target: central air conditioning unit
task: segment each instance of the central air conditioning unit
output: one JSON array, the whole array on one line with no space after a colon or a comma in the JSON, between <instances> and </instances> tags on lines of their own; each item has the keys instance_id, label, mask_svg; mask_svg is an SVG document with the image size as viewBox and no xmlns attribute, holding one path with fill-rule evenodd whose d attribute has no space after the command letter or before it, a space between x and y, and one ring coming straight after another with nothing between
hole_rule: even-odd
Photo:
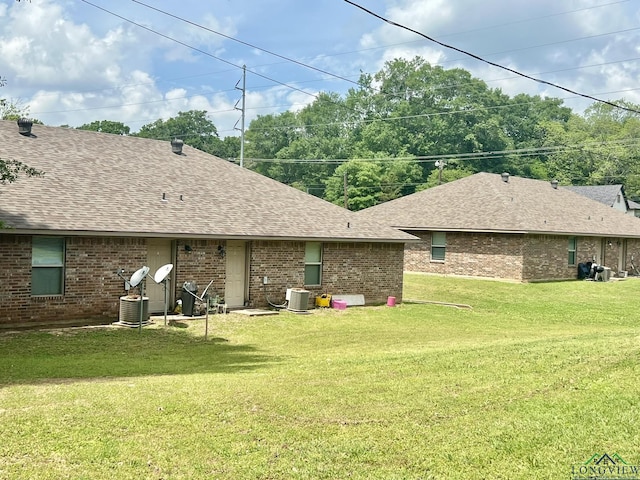
<instances>
[{"instance_id":1,"label":"central air conditioning unit","mask_svg":"<svg viewBox=\"0 0 640 480\"><path fill-rule=\"evenodd\" d=\"M140 296L122 296L120 299L119 322L127 324L140 324ZM149 301L148 297L144 297L142 309L142 323L148 322L150 318L149 311Z\"/></svg>"},{"instance_id":2,"label":"central air conditioning unit","mask_svg":"<svg viewBox=\"0 0 640 480\"><path fill-rule=\"evenodd\" d=\"M309 291L305 290L301 288L294 288L292 289L287 289L287 295L286 297L288 301L288 310L295 311L308 311Z\"/></svg>"}]
</instances>

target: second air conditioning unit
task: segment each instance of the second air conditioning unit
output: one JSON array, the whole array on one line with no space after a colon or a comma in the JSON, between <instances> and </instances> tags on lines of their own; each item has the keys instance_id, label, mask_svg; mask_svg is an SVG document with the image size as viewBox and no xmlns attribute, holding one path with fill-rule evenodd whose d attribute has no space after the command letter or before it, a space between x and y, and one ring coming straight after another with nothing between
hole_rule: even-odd
<instances>
[{"instance_id":1,"label":"second air conditioning unit","mask_svg":"<svg viewBox=\"0 0 640 480\"><path fill-rule=\"evenodd\" d=\"M309 291L300 288L287 289L288 309L294 311L304 311L308 310Z\"/></svg>"}]
</instances>

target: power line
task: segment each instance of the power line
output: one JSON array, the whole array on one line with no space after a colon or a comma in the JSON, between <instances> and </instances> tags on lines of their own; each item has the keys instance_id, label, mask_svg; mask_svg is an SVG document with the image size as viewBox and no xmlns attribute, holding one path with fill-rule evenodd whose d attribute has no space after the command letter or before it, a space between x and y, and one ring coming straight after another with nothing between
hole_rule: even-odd
<instances>
[{"instance_id":1,"label":"power line","mask_svg":"<svg viewBox=\"0 0 640 480\"><path fill-rule=\"evenodd\" d=\"M249 47L253 48L295 64L330 76L350 83L358 85L358 83L354 81L319 68L306 64L302 62L254 45L214 30L192 21L152 6L137 0L131 0L133 2L158 12L196 27Z\"/></svg>"},{"instance_id":2,"label":"power line","mask_svg":"<svg viewBox=\"0 0 640 480\"><path fill-rule=\"evenodd\" d=\"M567 88L551 82L533 77L510 68L485 59L479 56L456 47L447 44L432 38L423 33L406 26L390 20L350 0L344 0L344 1L385 22L393 26L409 31L443 47L450 49L471 57L477 60L490 65L510 72L538 83L545 84L588 99L634 113L640 114L640 111L622 106L618 104L597 98L590 95L584 94Z\"/></svg>"},{"instance_id":3,"label":"power line","mask_svg":"<svg viewBox=\"0 0 640 480\"><path fill-rule=\"evenodd\" d=\"M186 43L167 35L145 26L111 11L92 3L87 0L80 0L83 2L118 18L157 35L186 47L195 51L242 70L242 66L229 61ZM317 95L311 93L274 79L259 73L252 70L248 70L250 73L298 92L317 98Z\"/></svg>"},{"instance_id":4,"label":"power line","mask_svg":"<svg viewBox=\"0 0 640 480\"><path fill-rule=\"evenodd\" d=\"M146 4L137 0L132 0L134 2L159 12L216 34L251 47L257 49L261 50L278 57L286 60L318 71L355 84L359 83L344 77L338 76L326 71L310 66L298 61L261 48L249 43L239 40L185 19ZM570 13L622 3L624 3L630 0L623 0L615 2L563 12L512 22L505 23L493 26L496 27L525 22L555 16L564 15ZM526 49L536 48L543 46L552 45L558 43L562 43L607 35L619 32L610 32L606 34L597 35L547 44L528 47L521 49L504 51L499 53L506 53ZM609 62L596 65L584 66L567 69L551 71L541 73L552 73L560 71L566 71L575 70L592 66L606 65L613 63L619 63L631 60L637 60L637 58L631 59L620 60L616 62ZM42 112L34 112L34 114L47 113L57 113L74 112L86 110L99 109L103 107L92 107L90 108L68 110L62 110ZM142 28L147 28L143 26L124 18L114 13L85 1L87 3L97 8L99 8L126 21L128 21ZM112 90L119 88L124 88L128 86L135 86L139 85L152 84L152 82L134 84L102 89L103 91ZM507 80L515 77L508 77L503 79L498 79L484 82L489 83L495 81ZM158 100L148 103L154 103L173 100L174 99ZM482 28L471 30L472 31L482 30L494 27L482 27ZM111 105L103 108L117 108L119 105ZM181 77L173 80L178 80L182 78L192 78L196 76L189 76L187 77ZM448 34L443 36L449 36L459 34L459 32L455 34ZM128 106L133 104L123 104L119 106ZM101 90L89 90L89 92L101 91ZM146 102L141 102L134 105L141 105ZM185 44L182 44L191 48L196 48ZM164 36L175 41L178 41L170 37ZM147 29L153 32L163 35L150 29ZM229 63L236 68L238 67L231 63ZM412 42L403 42L406 43L414 43ZM208 74L199 74L202 75L210 75ZM488 55L493 55L498 53L490 54ZM459 84L455 86L465 85ZM40 96L45 96L45 93ZM189 97L181 97L184 98L191 98ZM262 107L265 108L272 108L270 107ZM442 65L443 63L437 64Z\"/></svg>"},{"instance_id":5,"label":"power line","mask_svg":"<svg viewBox=\"0 0 640 480\"><path fill-rule=\"evenodd\" d=\"M111 105L102 107L88 107L69 110L41 111L31 112L35 115L55 113L64 113L106 109L113 109L122 107L167 102L179 99L193 98L201 95L207 96L203 93L144 102ZM539 72L534 75L571 71L639 60L640 57L619 60L563 69ZM412 90L411 94L418 94L430 91L434 92L445 88L462 87L470 84L470 82L456 83L443 86L431 86L423 90ZM87 93L120 89L142 85L150 85L154 82L146 82L135 84L127 84L104 89L88 90L74 93ZM507 108L516 105L527 105L535 102L519 103L465 110L467 112L483 109ZM306 104L289 104L285 105L270 105L258 107L248 107L247 110L254 110L287 107ZM628 89L597 93L601 95L628 92L639 90L640 88L632 88ZM481 80L487 83L498 82L518 78L513 76L489 80ZM171 81L209 75L212 73L205 73L196 75L169 79ZM457 112L446 112L417 115L420 116L449 115ZM392 118L378 118L377 120L386 121L404 119L409 117L396 117ZM206 93L213 94L235 91L235 88ZM148 120L129 120L128 123L141 123L147 121L154 121L155 119ZM207 113L211 115L230 111L226 109ZM281 127L272 127L269 129L291 128L295 126L283 126ZM267 85L254 87L254 90L270 87ZM368 123L376 120L362 120L357 123ZM42 97L59 94L39 94L38 97ZM557 100L568 100L576 97L564 97ZM394 94L381 94L388 99ZM316 126L326 126L341 122L326 124L319 124ZM233 131L230 129L219 132Z\"/></svg>"},{"instance_id":6,"label":"power line","mask_svg":"<svg viewBox=\"0 0 640 480\"><path fill-rule=\"evenodd\" d=\"M231 65L237 68L237 66L232 63L219 58L202 51L194 47L192 47L184 43L167 36L148 28L131 21L121 16L100 7L98 7L90 2L83 0L86 3L118 17L135 25L139 26L164 37L188 47L222 61ZM148 103L152 103L165 102L182 98L190 98L198 95L192 95L190 96L178 97L170 99L164 99L155 101L134 103L132 104L124 104L117 106L95 107L86 108L80 109L68 110L58 111L38 112L34 113L56 113L73 112L87 110L107 109L112 108L117 108L121 106L142 105ZM501 108L507 108L513 105L502 105L504 106L492 107L482 107L475 109L466 110L465 112L475 111L484 109ZM427 114L426 116L442 115L446 115L460 112L440 112L438 113ZM192 24L197 25L189 21L165 12L164 13ZM140 4L161 12L161 10L154 8L135 0L131 0ZM209 114L216 113L223 113L231 110L222 110L220 111L212 112L208 112ZM280 55L273 54L287 60L290 61L296 62L296 61ZM260 48L250 44L238 40L239 42L250 46L253 48ZM200 27L215 33L220 33L209 29L205 27ZM393 119L397 119L410 118L412 117L398 117ZM262 76L270 81L274 81L268 77ZM391 119L385 118L379 120L393 120ZM289 85L281 84L287 87L291 87ZM349 81L343 77L337 77ZM318 98L314 95L309 94L315 98ZM261 107L264 108L275 108L273 107ZM263 50L272 54L274 52L268 52L267 50ZM329 72L322 72L331 75ZM631 111L636 111L631 109L627 109ZM364 120L360 122L364 122L368 120ZM616 3L623 3L621 2L613 2ZM438 89L437 87L432 90ZM233 40L237 40L230 37ZM534 48L533 46L528 48ZM564 70L570 70L569 68ZM418 115L413 117L419 117ZM341 123L340 121L335 123ZM315 126L321 126L321 124ZM330 125L329 123L324 125ZM620 62L625 61L624 59ZM581 68L586 68L584 67L578 67ZM620 107L620 106L613 104L614 105ZM313 66L309 68L314 68ZM499 79L495 81L500 81ZM372 121L371 119L367 121ZM356 82L351 81L353 83Z\"/></svg>"},{"instance_id":7,"label":"power line","mask_svg":"<svg viewBox=\"0 0 640 480\"><path fill-rule=\"evenodd\" d=\"M584 142L579 144L538 147L482 152L457 153L402 157L372 158L330 159L269 159L247 158L248 161L275 163L339 164L351 161L367 161L394 162L398 161L422 163L433 163L441 159L461 161L480 160L498 158L514 155L515 156L524 156L545 155L572 150L577 150L599 146L636 146L640 145L640 138L628 138L630 139Z\"/></svg>"},{"instance_id":8,"label":"power line","mask_svg":"<svg viewBox=\"0 0 640 480\"><path fill-rule=\"evenodd\" d=\"M484 54L484 56L493 56L502 55L508 53L517 52L545 47L586 40L603 37L616 34L633 32L640 29L640 27L635 27L627 29L604 33L569 39L552 42L513 49L500 51L501 52L493 52ZM438 65L442 65L459 61L459 57L439 63Z\"/></svg>"},{"instance_id":9,"label":"power line","mask_svg":"<svg viewBox=\"0 0 640 480\"><path fill-rule=\"evenodd\" d=\"M381 117L370 119L347 120L335 122L331 122L322 124L312 124L304 125L305 128L333 126L334 125L351 125L364 124L378 122L387 122L411 119L446 116L471 113L479 111L485 111L524 106L537 104L536 100L529 102L512 103L492 106L481 106L459 110L453 110L441 112L437 112L391 117ZM300 128L300 125L292 124L293 125L274 126L263 128L253 127L252 131L261 131ZM639 88L616 91L602 92L607 94L614 93L619 93L631 91L640 90ZM563 98L557 98L557 100L567 100L576 97L565 97Z\"/></svg>"},{"instance_id":10,"label":"power line","mask_svg":"<svg viewBox=\"0 0 640 480\"><path fill-rule=\"evenodd\" d=\"M149 103L167 102L176 99L192 98L200 95L207 96L203 93L186 96L132 104L121 104L102 107L91 107L69 110L39 111L33 112L34 115L41 114L74 112L99 109L118 108L123 106L142 105ZM539 72L532 75L537 75L571 71L604 66L640 60L640 56L631 58L561 69ZM119 85L103 89L96 89L68 92L80 94L110 91L139 86L151 85L155 82L142 82L140 83ZM414 90L410 93L420 93L428 91L435 91L446 88L466 86L471 82L462 82L464 83L450 84L443 86L431 86L425 90ZM187 79L203 76L207 76L219 73L225 73L226 71L221 72L211 72L181 77L172 78L164 81L165 82ZM512 76L488 80L481 80L485 83L489 84L495 82L510 80L518 76ZM249 107L248 110L276 108L289 106L291 105L270 105L272 106L253 107ZM607 92L601 92L600 94L618 93L627 92L638 90L638 88L631 88L622 90ZM235 89L227 89L213 92L209 91L208 94L215 94L235 91ZM50 96L59 95L59 93L39 93L38 98ZM262 85L260 86L254 86L252 90L258 90L262 88L269 88L271 85ZM312 83L322 80L310 80L296 83ZM393 94L381 94L388 98ZM560 100L575 98L576 97L565 97ZM432 66L440 66L444 63L439 63ZM135 123L140 121L133 120L129 122ZM305 105L303 104L292 104L295 105ZM535 46L527 48L537 48Z\"/></svg>"},{"instance_id":11,"label":"power line","mask_svg":"<svg viewBox=\"0 0 640 480\"><path fill-rule=\"evenodd\" d=\"M476 32L486 30L493 30L501 27L545 19L585 11L629 2L631 0L621 0L608 3L591 6L557 13L544 15L536 17L497 24L492 25L469 30L441 35L441 38Z\"/></svg>"},{"instance_id":12,"label":"power line","mask_svg":"<svg viewBox=\"0 0 640 480\"><path fill-rule=\"evenodd\" d=\"M472 113L479 111L497 110L507 108L518 107L537 104L538 102L533 101L490 106L483 106L462 110L457 110L442 112L436 112L395 117L383 117L371 119L366 119L343 121L304 125L305 128L324 127L338 125L350 125L365 124L380 121L384 122L433 117ZM251 131L267 131L274 130L293 129L301 127L301 125L293 124L288 125L265 127L266 128L253 127ZM62 113L76 111L116 108L120 106L124 106L139 105L135 103L131 104L120 105L113 107L98 107L59 111L55 112L34 112L34 114L49 113ZM236 109L224 109L226 110L207 111L207 116L213 116L214 114L234 111ZM616 91L600 92L604 94L619 93L631 91L640 90L640 88L635 88ZM157 119L148 119L146 120L132 120L128 121L129 124L134 123L153 122ZM247 108L249 110L255 110L280 107L279 106L268 106ZM170 99L155 101L138 103L141 104L169 101ZM218 130L218 133L230 132L236 129L228 129L226 130ZM563 97L556 100L567 100L576 97ZM185 97L180 97L177 99L190 98L190 96Z\"/></svg>"}]
</instances>

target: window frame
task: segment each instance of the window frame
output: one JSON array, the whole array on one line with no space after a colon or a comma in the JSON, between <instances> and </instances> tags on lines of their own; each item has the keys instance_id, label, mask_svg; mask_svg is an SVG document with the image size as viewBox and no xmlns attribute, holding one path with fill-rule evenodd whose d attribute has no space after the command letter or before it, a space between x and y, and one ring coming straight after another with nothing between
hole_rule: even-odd
<instances>
[{"instance_id":1,"label":"window frame","mask_svg":"<svg viewBox=\"0 0 640 480\"><path fill-rule=\"evenodd\" d=\"M56 297L64 295L65 287L66 255L66 240L64 237L42 236L34 236L32 239L31 264L31 273L30 277L31 283L30 293L32 297ZM34 283L34 275L37 276L37 272L47 272L49 275L53 269L59 270L59 276L55 286L59 288L51 289L48 287L46 278L43 283L39 280ZM37 257L37 248L44 250L46 240L50 242L49 248L54 240L59 243L60 250L57 251L55 256L59 259L46 258L42 259ZM34 291L34 284L35 284L37 291Z\"/></svg>"},{"instance_id":2,"label":"window frame","mask_svg":"<svg viewBox=\"0 0 640 480\"><path fill-rule=\"evenodd\" d=\"M430 257L431 262L444 263L446 258L446 245L447 247L446 238L446 232L431 232L430 238L431 242ZM441 237L442 243L436 243L435 241L441 239L435 236ZM441 250L441 255L433 255L436 251L440 252Z\"/></svg>"},{"instance_id":3,"label":"window frame","mask_svg":"<svg viewBox=\"0 0 640 480\"><path fill-rule=\"evenodd\" d=\"M304 267L304 286L321 286L322 284L323 249L323 242L305 242ZM316 275L319 283L308 283L310 279L310 274L308 274L307 269L313 267L314 271L317 269ZM317 246L319 255L319 260L309 259L310 254L315 254L317 251L310 252L309 249L312 246Z\"/></svg>"},{"instance_id":4,"label":"window frame","mask_svg":"<svg viewBox=\"0 0 640 480\"><path fill-rule=\"evenodd\" d=\"M573 236L568 238L568 244L567 248L568 256L567 261L568 259L568 266L577 266L577 237Z\"/></svg>"}]
</instances>

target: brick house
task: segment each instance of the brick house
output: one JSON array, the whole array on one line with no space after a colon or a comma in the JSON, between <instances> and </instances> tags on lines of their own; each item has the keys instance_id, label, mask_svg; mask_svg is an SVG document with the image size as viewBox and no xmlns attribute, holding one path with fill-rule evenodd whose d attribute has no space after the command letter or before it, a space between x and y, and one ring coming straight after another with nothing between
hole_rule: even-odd
<instances>
[{"instance_id":1,"label":"brick house","mask_svg":"<svg viewBox=\"0 0 640 480\"><path fill-rule=\"evenodd\" d=\"M43 177L21 177L17 182L0 186L0 220L5 226L0 235L0 327L51 324L70 324L92 320L108 322L117 320L124 282L116 273L121 268L127 277L145 264L152 272L166 263L175 264L170 276L171 306L181 294L183 282L195 281L201 291L213 279L210 292L224 297L229 307L268 305L267 298L283 303L287 288L302 287L310 291L310 305L319 293L363 294L367 303L383 303L389 295L401 299L404 243L416 239L404 232L360 218L351 212L229 162L179 143L36 125L21 134L15 122L0 121L1 158L19 161L44 172ZM147 280L150 311L161 312L164 307L164 288Z\"/></svg>"},{"instance_id":2,"label":"brick house","mask_svg":"<svg viewBox=\"0 0 640 480\"><path fill-rule=\"evenodd\" d=\"M421 238L423 242L407 244L404 263L406 271L450 275L486 277L519 281L523 282L572 279L577 278L578 263L591 261L609 267L614 275L630 270L632 256L640 259L640 221L632 216L564 188L558 188L557 183L488 173L480 173L369 208L357 213L363 218L383 220L386 224Z\"/></svg>"}]
</instances>

